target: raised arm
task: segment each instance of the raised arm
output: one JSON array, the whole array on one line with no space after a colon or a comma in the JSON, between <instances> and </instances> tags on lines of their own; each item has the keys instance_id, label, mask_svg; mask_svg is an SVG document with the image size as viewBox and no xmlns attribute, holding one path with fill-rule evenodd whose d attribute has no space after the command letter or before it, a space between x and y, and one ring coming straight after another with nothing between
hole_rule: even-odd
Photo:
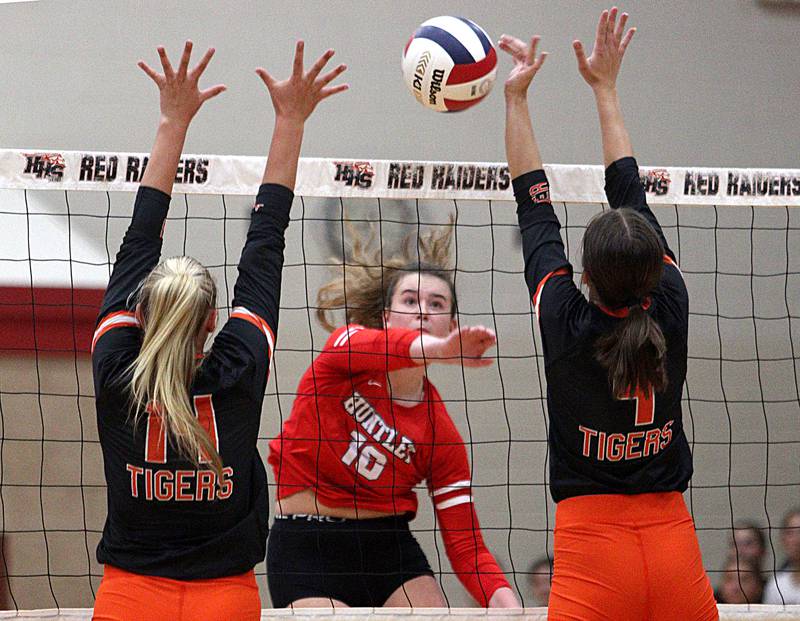
<instances>
[{"instance_id":1,"label":"raised arm","mask_svg":"<svg viewBox=\"0 0 800 621\"><path fill-rule=\"evenodd\" d=\"M343 63L324 75L319 75L334 53L331 48L323 54L306 73L303 66L304 41L297 41L292 74L288 79L279 82L263 68L258 68L256 72L268 88L275 111L275 128L263 177L262 183L276 183L293 190L295 184L297 167L305 122L321 100L349 89L347 84L331 86L330 83L347 68Z\"/></svg>"},{"instance_id":2,"label":"raised arm","mask_svg":"<svg viewBox=\"0 0 800 621\"><path fill-rule=\"evenodd\" d=\"M601 129L606 182L605 191L611 208L628 207L636 210L645 217L660 237L666 253L674 260L674 256L655 216L647 205L645 191L640 179L638 165L634 157L630 138L624 123L616 85L625 52L636 31L635 27L625 31L628 18L628 13L618 14L617 6L602 12L598 21L595 41L591 56L587 58L580 40L573 41L579 72L594 93Z\"/></svg>"},{"instance_id":3,"label":"raised arm","mask_svg":"<svg viewBox=\"0 0 800 621\"><path fill-rule=\"evenodd\" d=\"M618 22L616 21L618 9L614 6L610 11L604 10L599 19L592 55L587 58L581 42L577 40L572 42L581 75L594 92L601 127L604 165L607 167L621 158L634 156L629 136L624 123L616 88L616 83L624 54L636 30L632 28L623 35L628 17L627 13L622 14Z\"/></svg>"},{"instance_id":4,"label":"raised arm","mask_svg":"<svg viewBox=\"0 0 800 621\"><path fill-rule=\"evenodd\" d=\"M533 37L529 46L515 37L503 35L499 42L500 48L511 55L514 65L505 83L506 121L505 141L508 162L513 181L514 192L518 207L517 212L522 239L526 281L532 298L537 299L543 283L556 272L565 268L564 273L572 276L560 234L560 223L551 205L549 182L544 171L528 108L527 97L530 84L546 58L546 52L536 58L536 48L540 37Z\"/></svg>"},{"instance_id":5,"label":"raised arm","mask_svg":"<svg viewBox=\"0 0 800 621\"><path fill-rule=\"evenodd\" d=\"M536 59L536 50L540 37L533 37L529 46L518 39L503 34L498 45L513 57L514 66L505 84L506 114L506 125L505 136L507 157L511 176L515 178L532 171L542 169L542 162L532 125L527 100L529 85L547 57L547 53L543 52Z\"/></svg>"},{"instance_id":6,"label":"raised arm","mask_svg":"<svg viewBox=\"0 0 800 621\"><path fill-rule=\"evenodd\" d=\"M177 72L173 68L163 47L157 47L164 73L159 75L142 60L137 64L158 86L160 94L160 107L161 115L154 145L140 185L157 189L166 194L171 194L176 173L189 125L204 102L226 90L225 85L217 85L201 91L198 87L199 79L208 65L215 52L214 48L209 49L195 68L188 70L193 43L187 40Z\"/></svg>"},{"instance_id":7,"label":"raised arm","mask_svg":"<svg viewBox=\"0 0 800 621\"><path fill-rule=\"evenodd\" d=\"M335 52L328 49L306 73L303 66L303 41L296 44L292 75L285 80L278 81L262 68L255 70L268 89L275 112L275 123L262 182L256 199L246 240L238 266L239 273L234 289L232 320L215 340L215 349L239 351L243 348L256 360L259 371L257 376L265 382L266 373L273 350L277 330L285 243L285 231L288 225L305 122L321 100L348 88L346 84L329 86L330 82L347 68L342 64L320 77L320 73ZM237 319L254 325L261 333L260 337ZM255 388L258 394L263 397L263 386Z\"/></svg>"},{"instance_id":8,"label":"raised arm","mask_svg":"<svg viewBox=\"0 0 800 621\"><path fill-rule=\"evenodd\" d=\"M126 310L128 298L142 280L158 262L161 250L163 225L166 217L175 176L189 125L203 103L226 89L221 84L202 91L198 90L198 81L215 52L210 48L195 68L188 70L193 43L187 40L177 73L173 68L163 47L158 49L164 74L158 73L141 60L138 65L156 84L160 93L160 118L155 141L135 202L132 220L117 256L101 309L100 318L116 311Z\"/></svg>"}]
</instances>

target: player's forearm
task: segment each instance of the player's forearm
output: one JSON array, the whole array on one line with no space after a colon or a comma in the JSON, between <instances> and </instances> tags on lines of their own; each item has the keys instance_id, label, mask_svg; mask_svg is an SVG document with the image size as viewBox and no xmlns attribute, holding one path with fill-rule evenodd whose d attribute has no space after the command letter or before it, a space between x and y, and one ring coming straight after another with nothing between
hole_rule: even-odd
<instances>
[{"instance_id":1,"label":"player's forearm","mask_svg":"<svg viewBox=\"0 0 800 621\"><path fill-rule=\"evenodd\" d=\"M416 365L426 365L436 362L453 362L461 359L461 355L448 351L447 344L447 339L428 334L423 333L411 342L409 349L409 357Z\"/></svg>"},{"instance_id":2,"label":"player's forearm","mask_svg":"<svg viewBox=\"0 0 800 621\"><path fill-rule=\"evenodd\" d=\"M629 135L626 129L616 88L596 88L594 92L600 122L603 150L604 166L608 167L611 163L624 157L633 156L633 151Z\"/></svg>"},{"instance_id":3,"label":"player's forearm","mask_svg":"<svg viewBox=\"0 0 800 621\"><path fill-rule=\"evenodd\" d=\"M170 195L172 190L180 158L184 145L188 128L188 124L162 119L159 125L150 157L140 185L154 188Z\"/></svg>"},{"instance_id":4,"label":"player's forearm","mask_svg":"<svg viewBox=\"0 0 800 621\"><path fill-rule=\"evenodd\" d=\"M542 162L532 125L526 97L514 95L506 96L506 122L505 139L507 158L511 177L515 178L525 173L542 168Z\"/></svg>"},{"instance_id":5,"label":"player's forearm","mask_svg":"<svg viewBox=\"0 0 800 621\"><path fill-rule=\"evenodd\" d=\"M440 355L441 344L443 340L439 337L426 334L422 334L413 340L409 348L409 358L419 365L426 365L437 360Z\"/></svg>"},{"instance_id":6,"label":"player's forearm","mask_svg":"<svg viewBox=\"0 0 800 621\"><path fill-rule=\"evenodd\" d=\"M486 547L481 536L477 518L472 524L465 523L455 530L442 530L447 554L456 575L470 594L481 607L514 607L514 603L508 600L509 592L501 592L495 600L495 594L504 589L510 590L510 586L496 560ZM474 510L471 505L464 512ZM516 600L511 591L510 595Z\"/></svg>"},{"instance_id":7,"label":"player's forearm","mask_svg":"<svg viewBox=\"0 0 800 621\"><path fill-rule=\"evenodd\" d=\"M294 191L298 164L304 130L304 121L277 116L262 182L280 184Z\"/></svg>"}]
</instances>

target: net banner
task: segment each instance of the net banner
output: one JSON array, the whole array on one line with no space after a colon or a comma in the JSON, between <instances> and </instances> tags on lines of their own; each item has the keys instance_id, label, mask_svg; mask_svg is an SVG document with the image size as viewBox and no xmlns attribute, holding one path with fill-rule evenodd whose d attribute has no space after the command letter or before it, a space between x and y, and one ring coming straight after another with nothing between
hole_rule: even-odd
<instances>
[{"instance_id":1,"label":"net banner","mask_svg":"<svg viewBox=\"0 0 800 621\"><path fill-rule=\"evenodd\" d=\"M513 200L510 174L506 163L427 162L376 160L302 158L299 165L296 195L325 197L362 197L396 199L454 199ZM775 206L800 205L800 169L756 169L641 166L641 173L650 204L771 205ZM0 150L0 189L23 189L136 191L148 160L147 154L46 150ZM192 194L255 195L265 165L263 157L196 155L183 155L178 169L175 191ZM596 203L605 202L603 166L571 165L544 165L551 182L552 200L572 203Z\"/></svg>"}]
</instances>

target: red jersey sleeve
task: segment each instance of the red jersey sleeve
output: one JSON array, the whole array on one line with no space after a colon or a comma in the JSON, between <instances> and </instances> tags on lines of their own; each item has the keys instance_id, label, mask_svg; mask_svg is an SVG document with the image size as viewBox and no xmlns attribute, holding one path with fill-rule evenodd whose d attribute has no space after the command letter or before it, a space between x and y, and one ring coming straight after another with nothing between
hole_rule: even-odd
<instances>
[{"instance_id":1,"label":"red jersey sleeve","mask_svg":"<svg viewBox=\"0 0 800 621\"><path fill-rule=\"evenodd\" d=\"M410 346L419 335L418 331L396 328L383 330L371 329L355 324L350 324L334 331L315 360L316 365L332 372L343 373L357 373L369 371L378 371L387 372L403 368L417 366L416 362L409 357Z\"/></svg>"},{"instance_id":2,"label":"red jersey sleeve","mask_svg":"<svg viewBox=\"0 0 800 621\"><path fill-rule=\"evenodd\" d=\"M510 586L497 562L484 543L471 491L471 473L463 440L448 414L443 411L438 414L432 442L431 471L427 482L449 560L458 578L480 606L487 607L490 599L497 589Z\"/></svg>"}]
</instances>

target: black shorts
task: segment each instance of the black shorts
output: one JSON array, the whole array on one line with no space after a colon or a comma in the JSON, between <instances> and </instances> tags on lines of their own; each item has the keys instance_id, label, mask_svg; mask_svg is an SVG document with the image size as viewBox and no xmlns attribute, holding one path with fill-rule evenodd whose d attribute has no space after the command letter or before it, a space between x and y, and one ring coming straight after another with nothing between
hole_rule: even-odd
<instances>
[{"instance_id":1,"label":"black shorts","mask_svg":"<svg viewBox=\"0 0 800 621\"><path fill-rule=\"evenodd\" d=\"M336 599L352 607L381 607L393 592L407 581L420 576L434 576L421 548L409 529L409 518L403 516L358 520L299 515L276 517L269 535L267 553L267 579L273 607L282 608L301 598L320 597Z\"/></svg>"}]
</instances>

